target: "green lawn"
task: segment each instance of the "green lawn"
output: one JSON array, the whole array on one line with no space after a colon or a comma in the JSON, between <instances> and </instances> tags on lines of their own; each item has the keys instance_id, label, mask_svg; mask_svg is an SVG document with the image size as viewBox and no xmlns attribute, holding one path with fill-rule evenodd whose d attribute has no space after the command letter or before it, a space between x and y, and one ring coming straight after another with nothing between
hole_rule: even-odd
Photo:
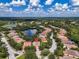
<instances>
[{"instance_id":1,"label":"green lawn","mask_svg":"<svg viewBox=\"0 0 79 59\"><path fill-rule=\"evenodd\" d=\"M16 59L25 59L24 55L21 56Z\"/></svg>"},{"instance_id":2,"label":"green lawn","mask_svg":"<svg viewBox=\"0 0 79 59\"><path fill-rule=\"evenodd\" d=\"M1 58L0 56L0 59L8 59L6 58Z\"/></svg>"}]
</instances>

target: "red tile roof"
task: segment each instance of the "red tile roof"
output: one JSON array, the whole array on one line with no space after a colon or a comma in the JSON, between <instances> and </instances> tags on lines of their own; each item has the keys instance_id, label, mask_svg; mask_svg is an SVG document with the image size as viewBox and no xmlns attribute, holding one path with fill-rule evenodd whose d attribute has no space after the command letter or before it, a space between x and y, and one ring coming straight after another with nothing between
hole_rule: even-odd
<instances>
[{"instance_id":1,"label":"red tile roof","mask_svg":"<svg viewBox=\"0 0 79 59\"><path fill-rule=\"evenodd\" d=\"M29 42L24 42L24 45L25 47L33 45L32 44L32 42L28 41Z\"/></svg>"},{"instance_id":2,"label":"red tile roof","mask_svg":"<svg viewBox=\"0 0 79 59\"><path fill-rule=\"evenodd\" d=\"M34 38L34 41L37 42L38 42L39 39L38 38Z\"/></svg>"},{"instance_id":3,"label":"red tile roof","mask_svg":"<svg viewBox=\"0 0 79 59\"><path fill-rule=\"evenodd\" d=\"M47 42L46 38L44 37L41 38L42 42Z\"/></svg>"},{"instance_id":4,"label":"red tile roof","mask_svg":"<svg viewBox=\"0 0 79 59\"><path fill-rule=\"evenodd\" d=\"M79 52L78 51L70 50L66 50L64 53L68 55L79 57Z\"/></svg>"}]
</instances>

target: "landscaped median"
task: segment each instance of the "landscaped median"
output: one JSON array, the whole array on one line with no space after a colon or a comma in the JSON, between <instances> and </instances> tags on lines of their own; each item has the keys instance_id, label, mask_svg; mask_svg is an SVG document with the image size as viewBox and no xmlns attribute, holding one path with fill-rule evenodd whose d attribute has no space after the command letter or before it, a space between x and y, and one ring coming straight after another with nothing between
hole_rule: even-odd
<instances>
[{"instance_id":1,"label":"landscaped median","mask_svg":"<svg viewBox=\"0 0 79 59\"><path fill-rule=\"evenodd\" d=\"M25 59L25 57L26 56L22 55L17 58L18 59Z\"/></svg>"}]
</instances>

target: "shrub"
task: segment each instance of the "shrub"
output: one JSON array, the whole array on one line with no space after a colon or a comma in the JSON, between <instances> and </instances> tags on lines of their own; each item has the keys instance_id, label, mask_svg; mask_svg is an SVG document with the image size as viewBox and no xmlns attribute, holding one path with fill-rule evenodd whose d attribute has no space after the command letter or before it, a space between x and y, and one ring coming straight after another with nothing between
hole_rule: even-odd
<instances>
[{"instance_id":1,"label":"shrub","mask_svg":"<svg viewBox=\"0 0 79 59\"><path fill-rule=\"evenodd\" d=\"M64 55L63 50L63 48L59 47L55 50L55 55L59 56L63 56Z\"/></svg>"},{"instance_id":2,"label":"shrub","mask_svg":"<svg viewBox=\"0 0 79 59\"><path fill-rule=\"evenodd\" d=\"M48 42L41 42L41 44L39 48L41 49L39 50L43 50L44 48L48 48L50 46L46 43Z\"/></svg>"},{"instance_id":3,"label":"shrub","mask_svg":"<svg viewBox=\"0 0 79 59\"><path fill-rule=\"evenodd\" d=\"M35 53L35 51L29 48L25 50L25 59L38 59Z\"/></svg>"},{"instance_id":4,"label":"shrub","mask_svg":"<svg viewBox=\"0 0 79 59\"><path fill-rule=\"evenodd\" d=\"M48 57L48 59L56 59L54 54L50 53Z\"/></svg>"},{"instance_id":5,"label":"shrub","mask_svg":"<svg viewBox=\"0 0 79 59\"><path fill-rule=\"evenodd\" d=\"M43 49L45 50L42 50L41 55L46 56L51 52L47 49Z\"/></svg>"}]
</instances>

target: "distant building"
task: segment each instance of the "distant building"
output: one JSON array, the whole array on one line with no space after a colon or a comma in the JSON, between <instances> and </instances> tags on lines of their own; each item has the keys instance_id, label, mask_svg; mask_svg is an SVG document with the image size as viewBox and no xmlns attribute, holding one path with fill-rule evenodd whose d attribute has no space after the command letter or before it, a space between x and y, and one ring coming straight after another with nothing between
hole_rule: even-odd
<instances>
[{"instance_id":1,"label":"distant building","mask_svg":"<svg viewBox=\"0 0 79 59\"><path fill-rule=\"evenodd\" d=\"M5 28L12 29L16 27L18 25L15 23L10 23L9 21L9 23L1 27Z\"/></svg>"}]
</instances>

